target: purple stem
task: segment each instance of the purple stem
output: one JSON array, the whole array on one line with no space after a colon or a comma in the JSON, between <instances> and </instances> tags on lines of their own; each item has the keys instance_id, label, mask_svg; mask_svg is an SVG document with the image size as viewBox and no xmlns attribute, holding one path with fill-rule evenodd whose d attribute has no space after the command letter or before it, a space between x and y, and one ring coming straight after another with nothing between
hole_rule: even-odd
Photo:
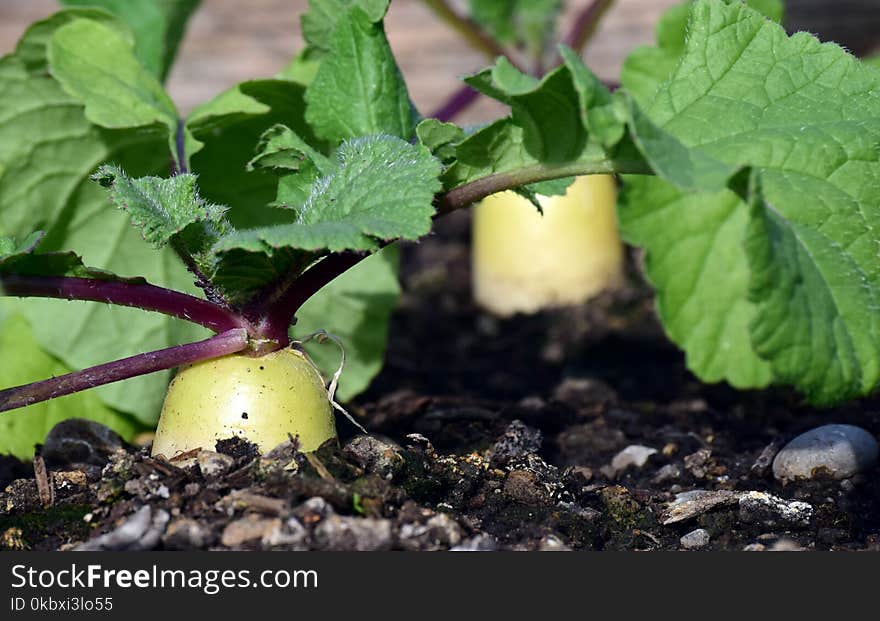
<instances>
[{"instance_id":1,"label":"purple stem","mask_svg":"<svg viewBox=\"0 0 880 621\"><path fill-rule=\"evenodd\" d=\"M469 86L465 84L457 90L434 112L429 116L444 122L450 121L476 101L480 97L480 93Z\"/></svg>"},{"instance_id":2,"label":"purple stem","mask_svg":"<svg viewBox=\"0 0 880 621\"><path fill-rule=\"evenodd\" d=\"M217 332L238 328L249 328L245 320L231 311L216 304L187 294L144 283L134 283L70 277L10 276L0 276L0 295L23 297L39 297L91 301L139 308L145 310L159 312L198 324Z\"/></svg>"},{"instance_id":3,"label":"purple stem","mask_svg":"<svg viewBox=\"0 0 880 621\"><path fill-rule=\"evenodd\" d=\"M288 329L294 316L302 305L328 283L370 255L366 253L346 252L330 254L309 268L293 281L280 297L268 308L260 326L260 335L277 342L283 347L289 344Z\"/></svg>"},{"instance_id":4,"label":"purple stem","mask_svg":"<svg viewBox=\"0 0 880 621\"><path fill-rule=\"evenodd\" d=\"M248 336L246 330L240 328L227 331L206 340L141 354L50 379L0 391L0 412L14 409L133 377L239 352L248 346Z\"/></svg>"},{"instance_id":5,"label":"purple stem","mask_svg":"<svg viewBox=\"0 0 880 621\"><path fill-rule=\"evenodd\" d=\"M573 26L564 40L565 45L580 53L593 34L605 11L609 9L615 0L593 0L581 10L575 19Z\"/></svg>"}]
</instances>

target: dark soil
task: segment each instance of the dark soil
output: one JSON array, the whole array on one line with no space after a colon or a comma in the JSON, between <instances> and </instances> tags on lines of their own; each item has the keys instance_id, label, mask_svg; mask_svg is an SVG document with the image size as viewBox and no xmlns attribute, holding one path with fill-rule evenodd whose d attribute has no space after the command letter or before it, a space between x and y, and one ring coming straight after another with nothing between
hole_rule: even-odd
<instances>
[{"instance_id":1,"label":"dark soil","mask_svg":"<svg viewBox=\"0 0 880 621\"><path fill-rule=\"evenodd\" d=\"M470 302L466 216L445 221L439 234L405 251L405 293L394 321L385 371L351 409L374 435L366 438L340 419L341 442L305 457L289 442L264 457L240 441L219 442L216 453L204 452L171 462L152 459L145 448L124 447L108 435L80 429L73 449L53 443L44 452L49 474L35 478L33 469L14 460L0 460L0 548L183 549L191 548L366 549L536 549L643 550L682 549L681 536L702 527L703 549L880 549L880 477L877 469L844 481L776 482L768 465L781 444L801 431L830 422L853 423L880 434L878 400L865 400L830 410L814 411L788 391L736 392L726 386L704 386L686 371L682 354L667 341L653 316L651 295L633 267L629 286L580 308L500 321L481 312ZM630 444L657 449L641 467L612 468L612 458Z\"/></svg>"}]
</instances>

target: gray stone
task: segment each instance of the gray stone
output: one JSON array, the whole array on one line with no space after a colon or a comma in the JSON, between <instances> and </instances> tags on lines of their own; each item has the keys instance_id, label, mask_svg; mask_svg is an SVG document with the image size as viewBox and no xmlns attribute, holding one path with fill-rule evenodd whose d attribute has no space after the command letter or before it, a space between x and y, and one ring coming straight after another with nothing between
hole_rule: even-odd
<instances>
[{"instance_id":1,"label":"gray stone","mask_svg":"<svg viewBox=\"0 0 880 621\"><path fill-rule=\"evenodd\" d=\"M762 523L768 526L772 526L780 522L790 525L801 526L809 525L813 512L813 508L810 504L799 501L788 501L760 491L750 491L741 494L739 498L739 517L742 521L752 523Z\"/></svg>"},{"instance_id":2,"label":"gray stone","mask_svg":"<svg viewBox=\"0 0 880 621\"><path fill-rule=\"evenodd\" d=\"M307 529L295 518L290 518L284 522L278 521L273 523L271 527L263 533L262 540L263 547L274 547L283 546L288 549L301 550L306 550Z\"/></svg>"},{"instance_id":3,"label":"gray stone","mask_svg":"<svg viewBox=\"0 0 880 621\"><path fill-rule=\"evenodd\" d=\"M81 551L139 551L150 550L156 547L160 541L170 518L169 512L161 509L154 509L148 505L144 505L118 527L112 531L79 545L75 549Z\"/></svg>"},{"instance_id":4,"label":"gray stone","mask_svg":"<svg viewBox=\"0 0 880 621\"><path fill-rule=\"evenodd\" d=\"M111 456L117 451L125 449L125 442L117 433L102 424L84 419L73 418L59 422L49 432L40 451L48 466L56 467L80 464L88 464L100 466L107 464Z\"/></svg>"},{"instance_id":5,"label":"gray stone","mask_svg":"<svg viewBox=\"0 0 880 621\"><path fill-rule=\"evenodd\" d=\"M617 473L621 472L632 466L636 468L642 468L647 462L650 457L658 452L655 448L639 445L630 445L625 448L614 456L611 462L612 469Z\"/></svg>"},{"instance_id":6,"label":"gray stone","mask_svg":"<svg viewBox=\"0 0 880 621\"><path fill-rule=\"evenodd\" d=\"M680 543L683 548L688 549L700 549L706 547L709 543L711 539L709 532L702 528L698 528L684 535L680 539Z\"/></svg>"},{"instance_id":7,"label":"gray stone","mask_svg":"<svg viewBox=\"0 0 880 621\"><path fill-rule=\"evenodd\" d=\"M710 449L706 448L702 448L691 454L686 456L683 460L685 468L688 471L696 478L701 479L706 477L713 464L711 458L712 453Z\"/></svg>"},{"instance_id":8,"label":"gray stone","mask_svg":"<svg viewBox=\"0 0 880 621\"><path fill-rule=\"evenodd\" d=\"M341 551L376 551L389 550L392 545L392 529L390 520L384 519L360 518L334 515L327 518L319 523L314 532L314 539L318 549Z\"/></svg>"},{"instance_id":9,"label":"gray stone","mask_svg":"<svg viewBox=\"0 0 880 621\"><path fill-rule=\"evenodd\" d=\"M539 543L537 549L540 551L550 552L561 551L570 551L573 549L558 537L555 535L551 534L542 538Z\"/></svg>"},{"instance_id":10,"label":"gray stone","mask_svg":"<svg viewBox=\"0 0 880 621\"><path fill-rule=\"evenodd\" d=\"M447 515L441 513L431 517L424 524L410 523L402 525L399 532L399 540L400 546L407 550L418 551L429 551L449 549L459 544L462 538L462 533L460 525Z\"/></svg>"},{"instance_id":11,"label":"gray stone","mask_svg":"<svg viewBox=\"0 0 880 621\"><path fill-rule=\"evenodd\" d=\"M368 472L390 479L403 468L404 462L400 447L392 441L372 435L361 435L352 439L343 449L344 454L357 463Z\"/></svg>"},{"instance_id":12,"label":"gray stone","mask_svg":"<svg viewBox=\"0 0 880 621\"><path fill-rule=\"evenodd\" d=\"M786 445L776 456L773 462L773 474L777 480L807 479L820 478L844 479L869 469L878 461L878 442L872 435L863 429L850 425L830 424L813 429L798 436Z\"/></svg>"},{"instance_id":13,"label":"gray stone","mask_svg":"<svg viewBox=\"0 0 880 621\"><path fill-rule=\"evenodd\" d=\"M306 500L293 510L293 514L301 521L305 524L312 525L322 520L335 514L333 507L322 497L315 496Z\"/></svg>"},{"instance_id":14,"label":"gray stone","mask_svg":"<svg viewBox=\"0 0 880 621\"><path fill-rule=\"evenodd\" d=\"M265 537L269 537L272 532L280 528L281 524L281 520L277 518L266 518L252 514L245 517L227 524L222 534L221 539L222 545L232 548L238 547L250 542L261 540Z\"/></svg>"},{"instance_id":15,"label":"gray stone","mask_svg":"<svg viewBox=\"0 0 880 621\"><path fill-rule=\"evenodd\" d=\"M724 490L713 491L705 490L694 490L677 494L673 502L669 504L667 508L661 516L661 524L667 525L684 521L709 511L722 505L735 503L739 496L736 492Z\"/></svg>"},{"instance_id":16,"label":"gray stone","mask_svg":"<svg viewBox=\"0 0 880 621\"><path fill-rule=\"evenodd\" d=\"M617 394L607 383L597 379L585 377L567 377L556 388L553 395L554 399L568 405L576 410L614 402L618 399Z\"/></svg>"},{"instance_id":17,"label":"gray stone","mask_svg":"<svg viewBox=\"0 0 880 621\"><path fill-rule=\"evenodd\" d=\"M165 548L171 550L179 550L202 549L212 544L216 537L213 531L196 520L189 518L178 518L170 523L162 539Z\"/></svg>"},{"instance_id":18,"label":"gray stone","mask_svg":"<svg viewBox=\"0 0 880 621\"><path fill-rule=\"evenodd\" d=\"M231 470L235 464L235 460L231 456L211 451L202 450L197 454L196 459L202 474L206 477L216 477L221 476Z\"/></svg>"},{"instance_id":19,"label":"gray stone","mask_svg":"<svg viewBox=\"0 0 880 621\"><path fill-rule=\"evenodd\" d=\"M458 552L461 551L493 551L497 550L497 541L489 535L479 534L462 542L458 545L451 548L450 551Z\"/></svg>"},{"instance_id":20,"label":"gray stone","mask_svg":"<svg viewBox=\"0 0 880 621\"><path fill-rule=\"evenodd\" d=\"M492 463L504 465L515 459L538 452L542 442L542 435L540 431L527 426L519 420L515 420L508 425L504 433L495 443L491 452Z\"/></svg>"},{"instance_id":21,"label":"gray stone","mask_svg":"<svg viewBox=\"0 0 880 621\"><path fill-rule=\"evenodd\" d=\"M680 465L674 464L666 464L659 469L652 479L652 482L656 484L660 484L681 478L682 472Z\"/></svg>"}]
</instances>

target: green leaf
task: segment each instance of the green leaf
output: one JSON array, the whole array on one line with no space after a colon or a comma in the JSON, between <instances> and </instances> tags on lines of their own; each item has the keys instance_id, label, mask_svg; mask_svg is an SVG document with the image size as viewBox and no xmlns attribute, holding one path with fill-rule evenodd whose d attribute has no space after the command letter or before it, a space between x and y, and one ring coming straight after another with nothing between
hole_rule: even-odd
<instances>
[{"instance_id":1,"label":"green leaf","mask_svg":"<svg viewBox=\"0 0 880 621\"><path fill-rule=\"evenodd\" d=\"M561 12L563 4L562 0L470 0L470 12L472 18L500 42L508 44L519 44L527 48L528 53L533 56L545 50L548 42L553 38L556 20Z\"/></svg>"},{"instance_id":2,"label":"green leaf","mask_svg":"<svg viewBox=\"0 0 880 621\"><path fill-rule=\"evenodd\" d=\"M625 233L644 242L649 255L671 256L671 246L682 242L670 238L661 228L687 222L691 239L720 238L710 250L730 257L722 279L697 279L692 294L667 295L667 316L678 316L693 299L708 299L728 291L730 273L742 274L744 251L750 280L747 294L738 298L754 306L733 318L720 311L706 314L715 337L684 342L698 375L714 378L736 363L709 365L709 350L742 337L743 318L753 312L748 324L753 353L769 363L775 380L792 383L816 403L823 404L869 392L880 382L880 318L874 313L880 293L880 266L876 260L880 223L880 76L831 43L823 45L803 32L788 38L783 29L744 5L713 0L698 0L693 6L684 56L641 119L635 107L632 121L637 142L660 174L683 189L708 189L724 177L751 201L724 210L729 195L696 195L664 202L665 217L631 232L629 211L644 212L649 196L627 202L621 210ZM706 246L695 243L690 262L704 266ZM667 271L654 260L654 282L671 281ZM739 186L750 170L751 190ZM700 209L699 219L687 212ZM681 342L673 327L670 334Z\"/></svg>"},{"instance_id":3,"label":"green leaf","mask_svg":"<svg viewBox=\"0 0 880 621\"><path fill-rule=\"evenodd\" d=\"M750 326L758 311L749 298L750 268L744 245L748 215L742 207L739 197L727 189L714 194L684 192L657 177L626 177L619 201L619 219L625 241L648 249L644 265L647 276L656 290L657 312L669 337L687 352L687 366L707 382L727 381L737 388L754 388L767 386L772 378L770 367L753 349Z\"/></svg>"},{"instance_id":4,"label":"green leaf","mask_svg":"<svg viewBox=\"0 0 880 621\"><path fill-rule=\"evenodd\" d=\"M518 71L506 58L500 57L493 68L479 73L465 80L471 87L511 106L513 122L523 128L524 147L535 159L553 163L571 160L581 152L586 141L587 131L581 120L580 97L574 86L571 73L567 66L563 65L552 71L539 81Z\"/></svg>"},{"instance_id":5,"label":"green leaf","mask_svg":"<svg viewBox=\"0 0 880 621\"><path fill-rule=\"evenodd\" d=\"M198 174L201 194L209 201L230 206L229 220L237 228L247 228L289 221L289 216L282 211L267 207L276 198L278 179L269 169L257 167L248 168L248 162L255 156L255 149L264 133L273 126L283 123L310 145L321 146L304 119L305 104L303 100L304 86L284 80L259 80L241 83L194 110L186 120L186 129L199 144L189 146L190 170Z\"/></svg>"},{"instance_id":6,"label":"green leaf","mask_svg":"<svg viewBox=\"0 0 880 621\"><path fill-rule=\"evenodd\" d=\"M429 150L442 162L447 163L455 158L455 145L464 140L466 135L462 129L453 123L443 122L436 119L425 119L416 126L416 134L419 142Z\"/></svg>"},{"instance_id":7,"label":"green leaf","mask_svg":"<svg viewBox=\"0 0 880 621\"><path fill-rule=\"evenodd\" d=\"M346 139L375 134L387 134L406 139L411 138L415 124L415 115L405 83L390 48L381 22L376 22L358 6L351 6L339 20L330 38L328 52L306 92L306 119L318 136L334 144Z\"/></svg>"},{"instance_id":8,"label":"green leaf","mask_svg":"<svg viewBox=\"0 0 880 621\"><path fill-rule=\"evenodd\" d=\"M27 254L33 252L45 234L41 231L37 231L27 236L20 242L16 242L13 237L0 236L0 266L2 266L2 262L15 255Z\"/></svg>"},{"instance_id":9,"label":"green leaf","mask_svg":"<svg viewBox=\"0 0 880 621\"><path fill-rule=\"evenodd\" d=\"M167 178L149 176L132 179L116 166L103 165L91 176L92 180L109 189L111 200L117 207L128 213L134 226L140 229L145 240L155 248L162 248L170 243L177 250L193 257L203 266L207 263L202 257L209 247L221 236L229 232L230 228L225 219L227 208L209 203L199 196L195 174L182 174Z\"/></svg>"},{"instance_id":10,"label":"green leaf","mask_svg":"<svg viewBox=\"0 0 880 621\"><path fill-rule=\"evenodd\" d=\"M675 68L685 50L688 19L694 0L686 0L680 4L673 6L664 13L656 28L657 46L642 46L631 53L624 62L621 75L622 84L641 106L645 107L651 100L663 81L667 79ZM784 12L783 0L746 0L747 4L776 22L781 23ZM742 0L725 0L729 2L739 2Z\"/></svg>"},{"instance_id":11,"label":"green leaf","mask_svg":"<svg viewBox=\"0 0 880 621\"><path fill-rule=\"evenodd\" d=\"M304 204L308 199L313 184L320 176L331 174L335 168L333 162L310 146L289 128L283 125L275 125L264 133L257 148L257 154L248 164L248 169L264 168L271 169L279 176L279 182L277 196L273 206L296 206Z\"/></svg>"},{"instance_id":12,"label":"green leaf","mask_svg":"<svg viewBox=\"0 0 880 621\"><path fill-rule=\"evenodd\" d=\"M70 7L100 7L117 16L131 28L135 36L135 55L146 69L161 81L164 81L172 64L185 30L188 19L199 5L199 0L60 0L62 5Z\"/></svg>"},{"instance_id":13,"label":"green leaf","mask_svg":"<svg viewBox=\"0 0 880 621\"><path fill-rule=\"evenodd\" d=\"M50 429L60 421L73 417L82 417L102 423L114 429L124 437L129 439L144 428L138 422L103 405L93 390L79 393L40 403L18 410L4 413L0 418L0 454L6 455L11 454L23 459L31 459L34 454L34 445L43 442ZM26 319L20 313L3 311L5 304L0 301L0 352L5 356L14 355L15 364L0 364L0 387L12 387L67 373L72 370L43 351L34 337Z\"/></svg>"},{"instance_id":14,"label":"green leaf","mask_svg":"<svg viewBox=\"0 0 880 621\"><path fill-rule=\"evenodd\" d=\"M47 71L46 48L54 29L80 21L87 10L72 10L63 12L32 26L21 40L15 53L0 60L0 234L22 238L37 229L47 232L39 247L41 252L64 252L74 248L85 262L124 276L139 276L166 287L195 292L191 277L168 249L158 253L143 242L125 215L112 208L104 191L87 178L103 162L114 161L135 176L168 171L167 128L142 127L107 129L90 124L79 99L67 93ZM60 360L66 369L79 369L140 352L163 348L203 336L202 329L156 314L92 303L29 299L3 301L11 311L27 318L35 338L45 353ZM133 415L146 424L155 423L170 373L159 373L96 389L91 395L106 404ZM16 360L20 352L3 347L0 356Z\"/></svg>"},{"instance_id":15,"label":"green leaf","mask_svg":"<svg viewBox=\"0 0 880 621\"><path fill-rule=\"evenodd\" d=\"M27 236L20 244L10 237L0 237L0 275L67 277L86 278L104 280L117 280L135 283L143 282L142 278L123 279L105 271L87 267L83 263L82 258L73 252L49 252L37 253L36 249L45 236L44 232L40 231ZM4 294L3 284L0 280L0 295Z\"/></svg>"},{"instance_id":16,"label":"green leaf","mask_svg":"<svg viewBox=\"0 0 880 621\"><path fill-rule=\"evenodd\" d=\"M398 138L387 136L373 136L347 140L337 152L334 172L316 181L306 203L296 208L296 222L242 231L227 236L216 243L215 252L222 254L234 249L271 254L279 247L315 251L378 250L380 240L415 239L429 232L434 211L432 203L434 196L440 189L439 181L440 165L424 147L411 145Z\"/></svg>"},{"instance_id":17,"label":"green leaf","mask_svg":"<svg viewBox=\"0 0 880 621\"><path fill-rule=\"evenodd\" d=\"M362 261L355 267L334 280L306 303L297 314L294 336L300 338L321 329L340 338L345 349L346 362L336 397L343 402L349 400L366 388L374 376L381 370L388 335L390 315L395 306L400 292L397 276L399 253L395 244ZM305 347L327 378L331 377L339 365L340 353L331 343L320 344L312 342Z\"/></svg>"},{"instance_id":18,"label":"green leaf","mask_svg":"<svg viewBox=\"0 0 880 621\"><path fill-rule=\"evenodd\" d=\"M465 79L471 86L511 107L511 116L478 129L455 145L455 160L443 174L444 186L447 190L489 175L509 174L523 178L523 185L535 180L529 175L538 171L545 175L549 169L557 168L561 176L582 174L585 169L594 172L614 172L614 159L621 155L634 158L640 166L642 157L639 153L624 153L631 145L622 140L626 128L625 115L616 110L620 105L574 53L563 47L561 51L565 63L539 80L522 74L503 58L492 68Z\"/></svg>"},{"instance_id":19,"label":"green leaf","mask_svg":"<svg viewBox=\"0 0 880 621\"><path fill-rule=\"evenodd\" d=\"M110 129L138 127L160 124L167 128L172 151L177 128L177 114L175 106L158 81L141 66L135 57L130 43L113 29L99 22L87 19L77 19L57 29L48 44L48 57L51 73L67 91L85 104L86 118L93 124Z\"/></svg>"},{"instance_id":20,"label":"green leaf","mask_svg":"<svg viewBox=\"0 0 880 621\"><path fill-rule=\"evenodd\" d=\"M344 18L346 11L353 6L359 6L371 22L378 22L383 19L387 11L390 0L309 0L309 10L301 16L301 26L304 38L309 45L316 50L323 52L329 51L332 46L332 36L340 20Z\"/></svg>"}]
</instances>

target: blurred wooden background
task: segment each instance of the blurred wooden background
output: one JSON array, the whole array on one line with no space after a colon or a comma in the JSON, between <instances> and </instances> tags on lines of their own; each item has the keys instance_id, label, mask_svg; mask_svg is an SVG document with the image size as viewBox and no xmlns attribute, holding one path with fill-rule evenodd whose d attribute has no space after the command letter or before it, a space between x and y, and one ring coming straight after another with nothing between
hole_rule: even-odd
<instances>
[{"instance_id":1,"label":"blurred wooden background","mask_svg":"<svg viewBox=\"0 0 880 621\"><path fill-rule=\"evenodd\" d=\"M281 69L301 44L298 16L306 8L307 0L205 0L193 18L168 85L173 97L183 112L243 79L269 76ZM409 84L414 101L423 113L431 112L457 85L457 76L485 66L487 61L465 45L418 0L393 0L387 21L388 35ZM856 53L863 54L880 44L880 0L789 0L787 27L791 30L807 30L844 44ZM652 42L654 26L659 15L679 0L616 0L584 54L589 66L603 78L616 79L623 59L633 47ZM56 0L0 0L0 55L12 51L17 39L28 24L57 10ZM461 121L475 122L498 116L492 105L484 100ZM590 0L568 0L568 12L574 12Z\"/></svg>"}]
</instances>

